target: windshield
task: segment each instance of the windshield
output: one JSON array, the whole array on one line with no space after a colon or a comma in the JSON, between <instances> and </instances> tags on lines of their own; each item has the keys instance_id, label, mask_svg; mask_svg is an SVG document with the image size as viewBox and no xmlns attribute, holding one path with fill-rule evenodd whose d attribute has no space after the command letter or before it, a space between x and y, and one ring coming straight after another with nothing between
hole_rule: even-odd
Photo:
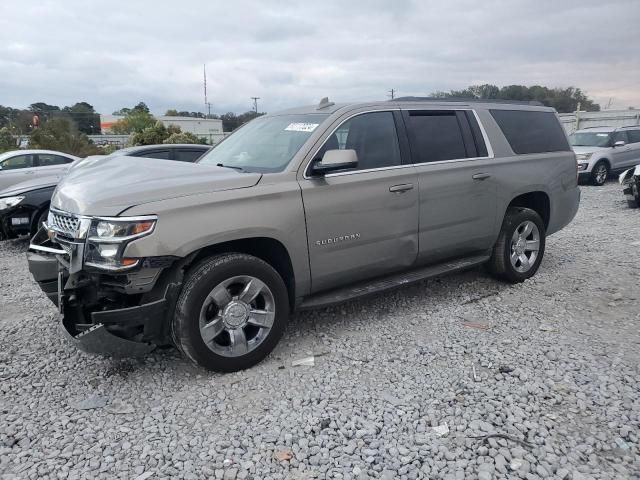
<instances>
[{"instance_id":1,"label":"windshield","mask_svg":"<svg viewBox=\"0 0 640 480\"><path fill-rule=\"evenodd\" d=\"M239 129L200 159L198 163L214 165L222 165L248 171L265 173L282 171L316 128L328 117L324 114L301 114L297 115L268 116L255 119Z\"/></svg>"},{"instance_id":2,"label":"windshield","mask_svg":"<svg viewBox=\"0 0 640 480\"><path fill-rule=\"evenodd\" d=\"M611 134L607 132L577 132L570 135L570 141L572 146L585 146L602 147L606 147L610 146L610 142Z\"/></svg>"}]
</instances>

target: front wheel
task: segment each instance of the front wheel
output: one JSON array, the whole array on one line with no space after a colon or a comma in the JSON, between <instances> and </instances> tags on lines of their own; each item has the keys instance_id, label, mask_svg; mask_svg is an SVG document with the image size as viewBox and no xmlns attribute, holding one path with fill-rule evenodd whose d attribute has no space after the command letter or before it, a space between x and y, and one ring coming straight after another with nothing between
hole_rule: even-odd
<instances>
[{"instance_id":1,"label":"front wheel","mask_svg":"<svg viewBox=\"0 0 640 480\"><path fill-rule=\"evenodd\" d=\"M261 259L246 254L232 253L212 257L195 266L187 277L177 302L175 316L172 326L172 335L175 343L182 353L198 365L213 371L230 372L249 368L264 359L274 348L283 334L289 315L288 293L284 282L276 270Z\"/></svg>"},{"instance_id":2,"label":"front wheel","mask_svg":"<svg viewBox=\"0 0 640 480\"><path fill-rule=\"evenodd\" d=\"M532 209L521 207L512 207L507 210L500 233L489 262L489 269L493 275L500 279L513 283L522 282L534 275L537 271L544 255L546 233L544 224L539 214Z\"/></svg>"},{"instance_id":3,"label":"front wheel","mask_svg":"<svg viewBox=\"0 0 640 480\"><path fill-rule=\"evenodd\" d=\"M601 186L605 184L609 174L609 170L608 166L606 162L600 159L593 168L591 175L591 183L596 186Z\"/></svg>"}]
</instances>

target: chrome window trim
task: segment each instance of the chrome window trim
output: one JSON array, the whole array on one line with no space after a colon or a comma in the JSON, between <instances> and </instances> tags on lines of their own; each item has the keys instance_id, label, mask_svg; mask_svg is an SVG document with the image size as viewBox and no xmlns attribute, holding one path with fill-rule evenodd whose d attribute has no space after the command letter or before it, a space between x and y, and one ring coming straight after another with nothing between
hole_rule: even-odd
<instances>
[{"instance_id":1,"label":"chrome window trim","mask_svg":"<svg viewBox=\"0 0 640 480\"><path fill-rule=\"evenodd\" d=\"M376 110L369 110L355 113L347 117L328 134L324 142L316 149L305 167L303 177L307 181L318 177L309 174L309 170L312 162L318 152L328 140L344 123L357 116L370 113L401 111L424 111L435 110L468 111L472 112L479 126L487 151L487 156L479 157L467 157L430 162L414 163L360 170L331 173L323 176L322 178L329 178L348 175L373 172L428 165L437 165L457 162L461 162L495 158L494 152L485 129L475 109L471 108L437 108L433 109L417 108L387 108Z\"/></svg>"}]
</instances>

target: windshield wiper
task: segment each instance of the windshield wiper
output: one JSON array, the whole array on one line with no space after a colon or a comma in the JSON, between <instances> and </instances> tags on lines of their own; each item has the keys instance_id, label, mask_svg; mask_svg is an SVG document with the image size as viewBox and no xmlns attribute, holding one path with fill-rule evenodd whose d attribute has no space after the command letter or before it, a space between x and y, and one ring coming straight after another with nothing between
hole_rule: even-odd
<instances>
[{"instance_id":1,"label":"windshield wiper","mask_svg":"<svg viewBox=\"0 0 640 480\"><path fill-rule=\"evenodd\" d=\"M243 171L245 170L241 167L229 165L224 165L223 163L219 163L215 166L226 168L229 168L234 169L239 171Z\"/></svg>"}]
</instances>

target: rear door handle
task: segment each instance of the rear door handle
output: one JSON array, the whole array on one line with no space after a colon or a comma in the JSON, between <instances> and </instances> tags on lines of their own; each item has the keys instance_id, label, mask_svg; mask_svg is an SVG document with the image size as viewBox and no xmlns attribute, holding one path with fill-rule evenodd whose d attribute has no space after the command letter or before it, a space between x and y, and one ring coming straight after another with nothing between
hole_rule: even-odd
<instances>
[{"instance_id":1,"label":"rear door handle","mask_svg":"<svg viewBox=\"0 0 640 480\"><path fill-rule=\"evenodd\" d=\"M400 184L398 185L394 185L389 187L389 191L392 192L401 193L410 190L414 188L413 184Z\"/></svg>"},{"instance_id":2,"label":"rear door handle","mask_svg":"<svg viewBox=\"0 0 640 480\"><path fill-rule=\"evenodd\" d=\"M491 175L486 173L478 173L476 174L475 174L471 177L475 180L484 180L491 177Z\"/></svg>"}]
</instances>

